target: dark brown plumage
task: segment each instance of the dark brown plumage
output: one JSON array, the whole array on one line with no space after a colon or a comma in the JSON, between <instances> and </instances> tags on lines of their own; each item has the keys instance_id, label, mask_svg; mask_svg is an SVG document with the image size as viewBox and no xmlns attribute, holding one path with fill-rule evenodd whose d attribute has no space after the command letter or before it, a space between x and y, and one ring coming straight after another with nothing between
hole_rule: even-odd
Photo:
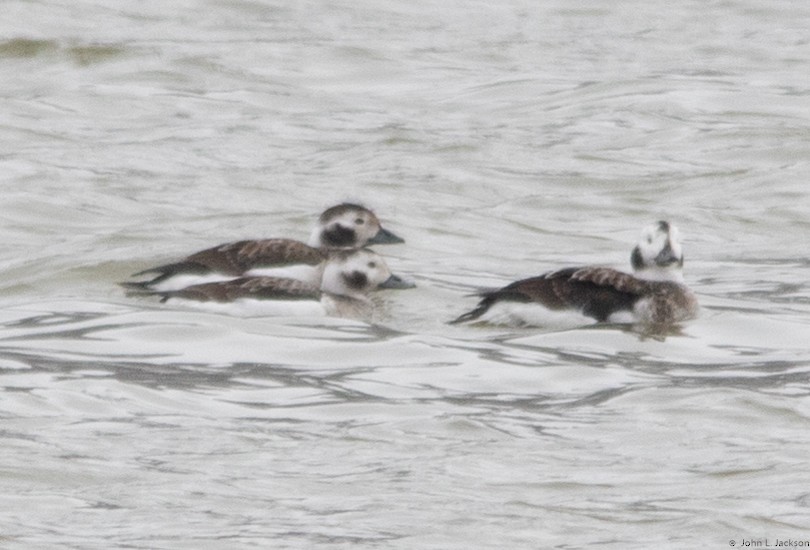
<instances>
[{"instance_id":1,"label":"dark brown plumage","mask_svg":"<svg viewBox=\"0 0 810 550\"><path fill-rule=\"evenodd\" d=\"M152 280L121 283L124 287L141 291L147 290L166 291L176 290L191 285L242 276L254 276L265 275L290 277L316 284L321 276L322 263L329 252L338 249L357 249L369 244L382 244L401 243L405 241L383 227L374 213L361 205L345 203L330 208L322 213L311 235L309 244L295 240L278 238L258 240L244 240L223 244L197 252L179 261L141 271L133 276L153 275Z\"/></svg>"},{"instance_id":2,"label":"dark brown plumage","mask_svg":"<svg viewBox=\"0 0 810 550\"><path fill-rule=\"evenodd\" d=\"M122 283L125 287L139 289L148 289L178 274L191 274L202 275L214 272L229 276L239 276L251 269L260 269L264 267L281 267L295 264L317 266L327 258L328 251L311 247L302 242L290 239L277 238L261 240L246 240L223 244L197 252L178 262L159 266L138 272L134 276L158 274L150 281Z\"/></svg>"},{"instance_id":3,"label":"dark brown plumage","mask_svg":"<svg viewBox=\"0 0 810 550\"><path fill-rule=\"evenodd\" d=\"M648 281L610 268L600 267L566 268L565 269L514 282L500 289L478 293L481 300L476 308L454 319L451 324L473 321L477 320L498 302L536 303L554 311L575 310L600 322L608 321L612 315L622 312L632 312L639 316L640 321L652 324L664 324L684 320L693 316L697 309L697 299L683 284L671 281Z\"/></svg>"},{"instance_id":4,"label":"dark brown plumage","mask_svg":"<svg viewBox=\"0 0 810 550\"><path fill-rule=\"evenodd\" d=\"M574 311L600 322L626 320L647 324L667 324L679 322L696 316L698 309L697 297L682 282L683 255L677 228L667 221L660 221L643 229L641 236L631 254L634 275L604 267L573 267L514 282L500 289L478 293L481 299L477 307L453 320L451 324L480 320L496 303L506 306L504 317L507 321L528 324L536 321L538 311ZM529 310L509 304L537 304ZM497 319L499 315L495 314L490 317Z\"/></svg>"},{"instance_id":5,"label":"dark brown plumage","mask_svg":"<svg viewBox=\"0 0 810 550\"><path fill-rule=\"evenodd\" d=\"M293 279L276 277L244 277L231 280L194 285L180 290L155 293L161 296L161 301L164 302L171 298L178 298L203 302L209 301L226 303L235 301L240 298L250 298L258 300L320 300L322 293L320 289L310 284Z\"/></svg>"}]
</instances>

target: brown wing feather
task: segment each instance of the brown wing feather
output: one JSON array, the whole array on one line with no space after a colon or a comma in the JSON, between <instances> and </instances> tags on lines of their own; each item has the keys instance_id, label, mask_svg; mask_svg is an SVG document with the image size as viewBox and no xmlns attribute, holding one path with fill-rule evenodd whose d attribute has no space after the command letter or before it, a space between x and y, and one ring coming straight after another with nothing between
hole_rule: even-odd
<instances>
[{"instance_id":1,"label":"brown wing feather","mask_svg":"<svg viewBox=\"0 0 810 550\"><path fill-rule=\"evenodd\" d=\"M578 269L571 274L570 280L593 284L601 287L612 288L618 291L636 295L640 295L649 291L650 286L650 282L639 279L632 275L611 268L601 267L587 267Z\"/></svg>"},{"instance_id":2,"label":"brown wing feather","mask_svg":"<svg viewBox=\"0 0 810 550\"><path fill-rule=\"evenodd\" d=\"M569 268L514 282L498 290L481 293L482 298L476 308L453 321L455 323L477 319L482 315L496 302L509 301L528 303L535 302L553 310L575 309L600 321L605 321L614 311L631 309L647 284L627 274L609 268L588 267L584 268Z\"/></svg>"},{"instance_id":3,"label":"brown wing feather","mask_svg":"<svg viewBox=\"0 0 810 550\"><path fill-rule=\"evenodd\" d=\"M165 300L171 298L180 298L199 301L230 302L240 298L287 300L319 300L322 292L316 287L307 283L292 279L276 277L242 277L234 280L193 285L182 290L158 293Z\"/></svg>"},{"instance_id":4,"label":"brown wing feather","mask_svg":"<svg viewBox=\"0 0 810 550\"><path fill-rule=\"evenodd\" d=\"M579 309L582 313L604 322L614 311L630 309L646 288L647 283L625 273L613 269L601 267L586 267L584 268L570 268L515 283L505 288L515 287L512 292L517 291L525 296L529 301L538 302L551 309Z\"/></svg>"},{"instance_id":5,"label":"brown wing feather","mask_svg":"<svg viewBox=\"0 0 810 550\"><path fill-rule=\"evenodd\" d=\"M323 252L304 243L289 239L267 239L265 240L247 240L224 244L198 252L186 258L184 262L202 265L214 271L227 274L239 275L254 267L281 266L296 264L316 265L324 260L325 256Z\"/></svg>"}]
</instances>

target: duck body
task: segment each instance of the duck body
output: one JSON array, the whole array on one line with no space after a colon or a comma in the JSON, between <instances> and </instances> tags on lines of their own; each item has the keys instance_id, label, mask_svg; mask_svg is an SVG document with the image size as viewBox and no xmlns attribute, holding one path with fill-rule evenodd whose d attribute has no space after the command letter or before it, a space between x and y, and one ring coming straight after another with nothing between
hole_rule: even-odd
<instances>
[{"instance_id":1,"label":"duck body","mask_svg":"<svg viewBox=\"0 0 810 550\"><path fill-rule=\"evenodd\" d=\"M179 290L188 286L232 279L244 276L266 276L291 278L315 285L319 283L322 272L322 265L329 255L326 250L315 248L297 240L276 238L278 239L246 240L223 244L197 252L178 262L162 265L136 273L134 276L154 274L153 278L147 281L123 283L126 288L160 291L168 291Z\"/></svg>"},{"instance_id":2,"label":"duck body","mask_svg":"<svg viewBox=\"0 0 810 550\"><path fill-rule=\"evenodd\" d=\"M144 291L168 292L182 289L192 285L229 280L241 277L258 276L289 278L318 286L322 277L324 265L330 250L362 248L368 244L387 244L405 242L383 227L374 213L359 205L345 203L330 208L322 213L308 243L286 238L278 238L230 242L196 252L179 261L151 268L135 273L133 277L152 275L150 280L125 282L121 285L131 290Z\"/></svg>"},{"instance_id":3,"label":"duck body","mask_svg":"<svg viewBox=\"0 0 810 550\"><path fill-rule=\"evenodd\" d=\"M476 308L454 320L453 324L479 320L496 324L523 326L536 326L579 325L598 322L657 324L668 324L690 319L697 314L697 300L692 292L682 284L674 281L649 281L607 267L580 267L564 269L517 281L500 289L478 293L481 300Z\"/></svg>"},{"instance_id":4,"label":"duck body","mask_svg":"<svg viewBox=\"0 0 810 550\"><path fill-rule=\"evenodd\" d=\"M275 276L249 276L194 285L179 290L146 292L161 297L161 302L175 303L209 311L245 316L333 316L363 319L373 316L374 302L367 296L370 292L381 289L396 289L413 288L413 284L392 273L381 256L367 249L345 251L333 251L325 262L320 286L295 279Z\"/></svg>"},{"instance_id":5,"label":"duck body","mask_svg":"<svg viewBox=\"0 0 810 550\"><path fill-rule=\"evenodd\" d=\"M481 298L477 307L453 320L451 324L479 321L514 326L573 326L597 322L634 323L649 325L663 325L681 322L696 317L699 308L696 296L683 282L682 270L683 260L677 229L667 222L662 221L645 229L630 258L635 272L631 274L606 267L594 266L565 268L514 282L499 289L482 291L476 294Z\"/></svg>"}]
</instances>

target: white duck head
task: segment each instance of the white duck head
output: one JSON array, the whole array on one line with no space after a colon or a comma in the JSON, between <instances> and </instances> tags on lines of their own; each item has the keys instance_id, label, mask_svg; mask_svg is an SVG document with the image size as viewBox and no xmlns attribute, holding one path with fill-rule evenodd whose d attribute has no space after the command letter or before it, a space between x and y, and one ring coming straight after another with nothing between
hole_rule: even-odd
<instances>
[{"instance_id":1,"label":"white duck head","mask_svg":"<svg viewBox=\"0 0 810 550\"><path fill-rule=\"evenodd\" d=\"M392 273L382 257L369 249L358 249L354 250L332 252L325 266L321 286L322 291L337 295L362 298L369 292L380 289L397 289L414 288L414 283L407 281Z\"/></svg>"},{"instance_id":2,"label":"white duck head","mask_svg":"<svg viewBox=\"0 0 810 550\"><path fill-rule=\"evenodd\" d=\"M322 248L358 248L371 244L392 244L401 243L405 241L381 226L381 222L374 213L367 208L356 204L343 203L325 210L319 218L317 226L313 230L308 243L311 246Z\"/></svg>"},{"instance_id":3,"label":"white duck head","mask_svg":"<svg viewBox=\"0 0 810 550\"><path fill-rule=\"evenodd\" d=\"M672 224L666 221L660 221L643 229L641 236L631 255L631 264L638 277L650 280L683 282L682 270L684 259L679 237L678 229Z\"/></svg>"}]
</instances>

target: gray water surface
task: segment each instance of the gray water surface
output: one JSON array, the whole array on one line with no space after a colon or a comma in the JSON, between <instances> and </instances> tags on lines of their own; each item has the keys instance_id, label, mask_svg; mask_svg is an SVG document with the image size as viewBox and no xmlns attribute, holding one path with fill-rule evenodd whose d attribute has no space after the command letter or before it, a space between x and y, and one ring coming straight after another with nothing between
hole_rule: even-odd
<instances>
[{"instance_id":1,"label":"gray water surface","mask_svg":"<svg viewBox=\"0 0 810 550\"><path fill-rule=\"evenodd\" d=\"M474 548L721 548L810 539L810 185L810 6L803 2L626 2L616 5L555 1L460 2L199 0L131 3L8 0L0 18L0 495L0 545L4 548L291 548L467 549ZM368 203L407 244L378 249L395 271L416 280L416 290L385 293L384 319L374 326L340 319L246 319L188 311L125 296L116 284L136 271L221 242L251 237L306 238L319 211L344 199ZM644 334L618 325L561 331L445 325L476 302L468 293L569 265L596 263L626 268L639 228L662 217L677 223L684 237L687 281L701 297L702 317L666 334Z\"/></svg>"}]
</instances>

